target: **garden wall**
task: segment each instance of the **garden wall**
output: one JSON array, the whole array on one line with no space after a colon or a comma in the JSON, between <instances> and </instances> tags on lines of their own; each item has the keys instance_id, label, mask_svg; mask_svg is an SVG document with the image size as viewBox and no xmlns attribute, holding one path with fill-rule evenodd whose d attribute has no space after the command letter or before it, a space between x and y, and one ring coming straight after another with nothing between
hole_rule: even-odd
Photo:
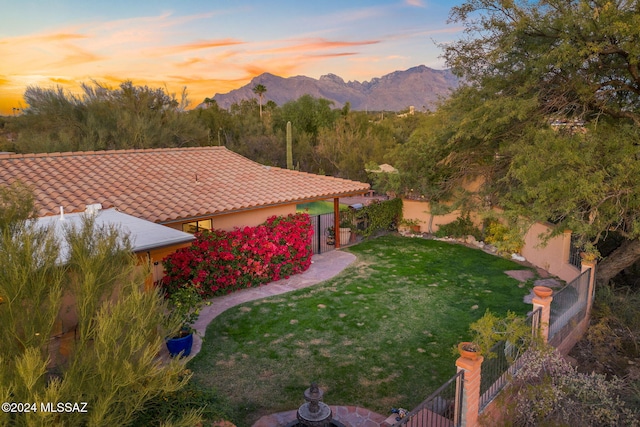
<instances>
[{"instance_id":1,"label":"garden wall","mask_svg":"<svg viewBox=\"0 0 640 427\"><path fill-rule=\"evenodd\" d=\"M545 242L541 239L541 235L551 230L551 224L534 223L525 235L525 243L521 252L528 262L568 282L572 280L580 274L580 270L568 263L571 241L571 231L566 231L560 235L552 238ZM429 223L431 219L430 205L427 201L411 200L404 199L403 204L403 219L417 219L421 227L420 231L434 233L438 230L440 226L455 221L460 215L459 210L446 215L434 215L432 222L431 230L429 230ZM482 224L477 214L471 213L470 218L478 227Z\"/></svg>"},{"instance_id":2,"label":"garden wall","mask_svg":"<svg viewBox=\"0 0 640 427\"><path fill-rule=\"evenodd\" d=\"M548 233L552 229L550 225L539 223L534 223L525 235L525 244L520 252L530 263L543 269L565 281L569 282L574 279L580 274L580 270L568 263L571 243L571 231L567 230L560 235L554 237L545 242L539 237L543 234Z\"/></svg>"},{"instance_id":3,"label":"garden wall","mask_svg":"<svg viewBox=\"0 0 640 427\"><path fill-rule=\"evenodd\" d=\"M453 221L460 216L460 211L455 211L446 215L439 215L433 216L432 222L431 220L430 203L416 200L403 199L403 219L407 220L416 219L419 223L421 232L435 233L441 225L447 224ZM431 231L429 227L430 220L431 221Z\"/></svg>"}]
</instances>

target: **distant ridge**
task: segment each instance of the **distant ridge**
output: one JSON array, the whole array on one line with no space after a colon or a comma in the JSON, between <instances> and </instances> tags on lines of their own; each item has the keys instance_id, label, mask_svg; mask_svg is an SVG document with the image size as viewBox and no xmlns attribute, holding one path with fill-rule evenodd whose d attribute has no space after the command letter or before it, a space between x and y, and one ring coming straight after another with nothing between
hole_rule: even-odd
<instances>
[{"instance_id":1,"label":"distant ridge","mask_svg":"<svg viewBox=\"0 0 640 427\"><path fill-rule=\"evenodd\" d=\"M256 77L248 84L238 89L233 90L226 94L216 94L213 98L221 108L227 109L233 104L248 99L257 98L252 89L258 84L264 85L267 89L262 102L274 101L279 106L307 94L317 98L324 98L334 102L334 108L340 108L350 101L351 109L361 111L401 111L413 105L417 111L434 110L440 98L447 98L459 84L457 77L449 70L437 70L421 65L404 71L396 71L378 78L363 82L353 81L346 82L340 77L334 74L323 75L318 79L302 76L285 78L266 73Z\"/></svg>"}]
</instances>

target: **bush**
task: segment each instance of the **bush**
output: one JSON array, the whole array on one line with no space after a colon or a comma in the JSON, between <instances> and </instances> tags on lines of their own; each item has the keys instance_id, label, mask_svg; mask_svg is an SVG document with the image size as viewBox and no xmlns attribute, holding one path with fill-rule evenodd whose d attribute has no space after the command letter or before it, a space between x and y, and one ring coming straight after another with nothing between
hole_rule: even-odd
<instances>
[{"instance_id":1,"label":"bush","mask_svg":"<svg viewBox=\"0 0 640 427\"><path fill-rule=\"evenodd\" d=\"M487 227L485 239L486 243L494 245L499 253L504 254L520 253L524 243L521 232L519 231L517 227L509 227L497 221L490 221Z\"/></svg>"},{"instance_id":2,"label":"bush","mask_svg":"<svg viewBox=\"0 0 640 427\"><path fill-rule=\"evenodd\" d=\"M354 230L359 234L365 237L368 237L381 230L388 231L396 230L402 215L403 204L401 198L396 198L390 200L373 203L364 207L360 210L354 213L354 223L361 219L364 223L364 227Z\"/></svg>"},{"instance_id":3,"label":"bush","mask_svg":"<svg viewBox=\"0 0 640 427\"><path fill-rule=\"evenodd\" d=\"M454 221L450 223L441 225L435 234L438 237L443 237L462 238L471 235L478 240L481 240L482 236L481 232L472 222L468 214L464 217L459 217Z\"/></svg>"},{"instance_id":4,"label":"bush","mask_svg":"<svg viewBox=\"0 0 640 427\"><path fill-rule=\"evenodd\" d=\"M196 240L190 247L181 249L163 259L166 274L161 284L168 296L175 291L186 286L194 286L204 298L270 282L304 271L310 266L312 253L311 242L312 232L311 223L308 215L303 213L284 217L271 217L265 223L255 227L238 228L229 232L221 230L205 231L196 235Z\"/></svg>"},{"instance_id":5,"label":"bush","mask_svg":"<svg viewBox=\"0 0 640 427\"><path fill-rule=\"evenodd\" d=\"M205 420L209 421L209 423L220 420L233 418L233 411L230 406L225 397L210 389L198 385L191 380L184 388L174 392L160 395L145 404L144 408L137 413L131 425L135 427L140 426L162 425L162 421L178 419L191 411L197 413Z\"/></svg>"},{"instance_id":6,"label":"bush","mask_svg":"<svg viewBox=\"0 0 640 427\"><path fill-rule=\"evenodd\" d=\"M502 398L508 401L500 407L505 409L504 419L509 421L507 425L520 426L559 425L602 426L640 426L640 414L628 408L621 396L625 393L625 383L617 377L607 379L604 375L594 374L581 374L566 361L556 350L549 348L541 348L525 353L522 357L522 368L515 374L507 393Z\"/></svg>"}]
</instances>

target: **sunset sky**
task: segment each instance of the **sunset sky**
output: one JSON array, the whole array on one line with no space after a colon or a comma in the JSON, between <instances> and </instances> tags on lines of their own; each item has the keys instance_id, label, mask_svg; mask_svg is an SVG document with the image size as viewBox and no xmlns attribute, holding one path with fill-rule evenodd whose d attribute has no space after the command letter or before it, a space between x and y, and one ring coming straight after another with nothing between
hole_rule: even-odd
<instances>
[{"instance_id":1,"label":"sunset sky","mask_svg":"<svg viewBox=\"0 0 640 427\"><path fill-rule=\"evenodd\" d=\"M124 80L132 80L134 84L168 88L169 92L178 94L186 85L193 107L205 98L246 85L255 76L267 72L284 77L302 75L316 78L332 72L347 80L364 81L397 70L423 65L438 69L446 68L436 43L446 43L461 37L461 27L446 23L450 8L463 0L330 0L210 1L128 0L95 1L77 0L2 0L0 25L0 114L12 114L14 108L27 108L23 100L24 90L30 85L48 88L59 85L72 92L79 92L80 83L95 80L115 88Z\"/></svg>"}]
</instances>

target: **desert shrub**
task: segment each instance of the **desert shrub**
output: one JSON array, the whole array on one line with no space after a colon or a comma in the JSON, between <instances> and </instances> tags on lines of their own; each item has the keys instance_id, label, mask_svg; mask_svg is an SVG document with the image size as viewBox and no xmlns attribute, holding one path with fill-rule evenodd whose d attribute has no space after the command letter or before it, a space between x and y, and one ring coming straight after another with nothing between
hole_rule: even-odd
<instances>
[{"instance_id":1,"label":"desert shrub","mask_svg":"<svg viewBox=\"0 0 640 427\"><path fill-rule=\"evenodd\" d=\"M445 237L462 238L471 235L478 240L480 240L482 236L481 232L472 222L468 214L463 217L459 217L454 221L447 224L441 225L435 234L438 237Z\"/></svg>"},{"instance_id":2,"label":"desert shrub","mask_svg":"<svg viewBox=\"0 0 640 427\"><path fill-rule=\"evenodd\" d=\"M630 408L622 398L626 393L626 383L617 377L608 378L599 374L581 374L573 367L554 349L547 347L541 347L529 351L522 356L522 367L514 376L509 388L502 398L501 406L506 412L503 416L506 425L513 426L601 426L640 426L640 413Z\"/></svg>"},{"instance_id":3,"label":"desert shrub","mask_svg":"<svg viewBox=\"0 0 640 427\"><path fill-rule=\"evenodd\" d=\"M634 292L628 288L615 288L608 286L598 286L596 290L596 294L590 327L581 341L577 343L571 353L590 369L594 369L601 373L621 375L638 375L639 369L636 363L629 363L640 356L640 302L640 293Z\"/></svg>"},{"instance_id":4,"label":"desert shrub","mask_svg":"<svg viewBox=\"0 0 640 427\"><path fill-rule=\"evenodd\" d=\"M139 427L155 425L161 425L162 420L174 420L180 417L181 415L190 411L195 411L205 420L212 422L225 419L233 419L232 415L233 411L226 398L210 388L204 388L191 380L184 388L174 392L160 395L146 403L144 408L137 413L131 425L135 427Z\"/></svg>"},{"instance_id":5,"label":"desert shrub","mask_svg":"<svg viewBox=\"0 0 640 427\"><path fill-rule=\"evenodd\" d=\"M521 233L518 227L505 225L497 221L490 221L487 226L484 241L487 243L495 246L498 253L505 254L519 253L524 245L524 241Z\"/></svg>"}]
</instances>

